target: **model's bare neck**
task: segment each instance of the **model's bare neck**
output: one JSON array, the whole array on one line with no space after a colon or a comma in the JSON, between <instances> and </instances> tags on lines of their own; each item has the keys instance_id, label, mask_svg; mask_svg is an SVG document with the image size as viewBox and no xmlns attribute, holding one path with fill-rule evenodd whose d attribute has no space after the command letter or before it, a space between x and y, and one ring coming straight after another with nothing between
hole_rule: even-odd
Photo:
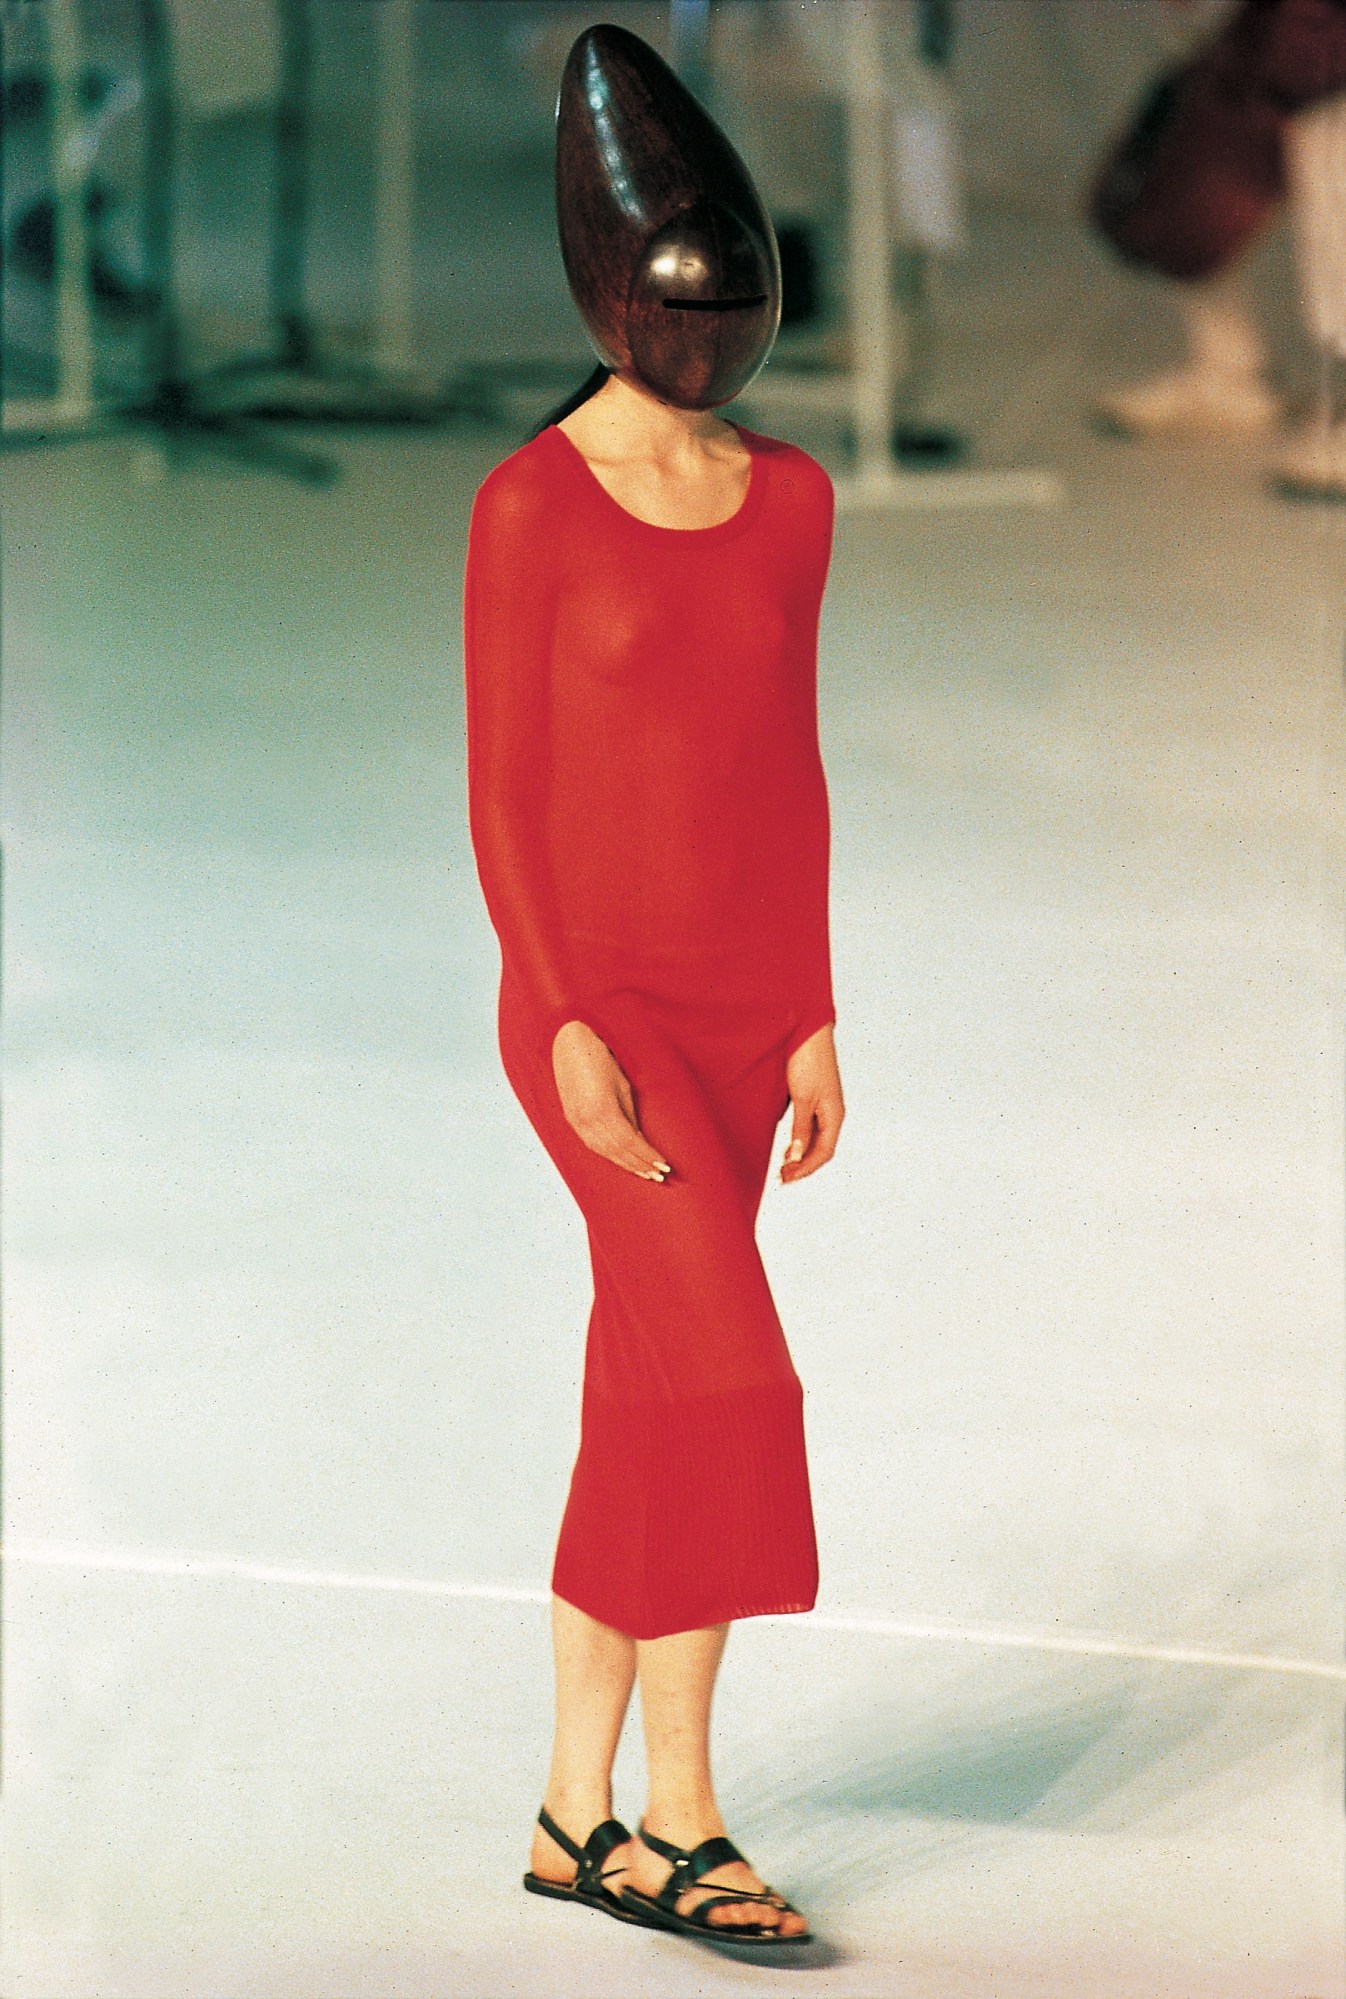
<instances>
[{"instance_id":1,"label":"model's bare neck","mask_svg":"<svg viewBox=\"0 0 1346 1999\"><path fill-rule=\"evenodd\" d=\"M582 435L598 454L618 456L638 456L667 461L703 453L733 431L715 412L686 410L664 402L624 376L612 374L599 392L567 419L564 427L574 435Z\"/></svg>"}]
</instances>

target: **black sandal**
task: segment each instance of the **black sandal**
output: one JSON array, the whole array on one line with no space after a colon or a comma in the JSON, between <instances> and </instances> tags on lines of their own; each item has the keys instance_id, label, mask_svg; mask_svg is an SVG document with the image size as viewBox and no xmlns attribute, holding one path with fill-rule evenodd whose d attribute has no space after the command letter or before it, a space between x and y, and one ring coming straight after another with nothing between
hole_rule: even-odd
<instances>
[{"instance_id":1,"label":"black sandal","mask_svg":"<svg viewBox=\"0 0 1346 1999\"><path fill-rule=\"evenodd\" d=\"M575 1902L598 1909L620 1921L654 1927L652 1919L624 1907L613 1892L603 1885L602 1863L613 1850L631 1840L630 1832L615 1818L602 1822L593 1829L583 1847L578 1846L556 1823L544 1806L538 1813L538 1822L547 1833L576 1863L576 1874L572 1882L550 1881L528 1870L523 1877L523 1885L528 1892L547 1897ZM611 1869L613 1874L625 1869Z\"/></svg>"},{"instance_id":2,"label":"black sandal","mask_svg":"<svg viewBox=\"0 0 1346 1999\"><path fill-rule=\"evenodd\" d=\"M723 1890L702 1900L689 1913L680 1913L675 1906L683 1895L716 1867L746 1859L726 1836L711 1837L689 1851L648 1833L641 1824L639 1836L648 1847L673 1862L672 1871L655 1897L626 1886L618 1892L620 1900L628 1909L663 1928L703 1939L777 1948L786 1945L801 1945L812 1941L811 1931L783 1936L778 1928L752 1923L712 1923L707 1919L713 1907L740 1902L767 1903L783 1913L801 1913L775 1891ZM714 1889L721 1884L707 1883Z\"/></svg>"}]
</instances>

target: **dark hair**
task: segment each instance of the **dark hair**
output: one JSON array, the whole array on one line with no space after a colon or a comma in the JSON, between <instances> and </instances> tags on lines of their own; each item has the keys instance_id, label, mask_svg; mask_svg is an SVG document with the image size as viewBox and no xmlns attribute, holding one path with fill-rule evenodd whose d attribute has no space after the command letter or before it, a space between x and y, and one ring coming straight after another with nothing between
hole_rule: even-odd
<instances>
[{"instance_id":1,"label":"dark hair","mask_svg":"<svg viewBox=\"0 0 1346 1999\"><path fill-rule=\"evenodd\" d=\"M594 396L603 386L612 371L606 365L599 363L581 385L569 393L539 420L530 433L530 441L535 438L550 425L558 423Z\"/></svg>"}]
</instances>

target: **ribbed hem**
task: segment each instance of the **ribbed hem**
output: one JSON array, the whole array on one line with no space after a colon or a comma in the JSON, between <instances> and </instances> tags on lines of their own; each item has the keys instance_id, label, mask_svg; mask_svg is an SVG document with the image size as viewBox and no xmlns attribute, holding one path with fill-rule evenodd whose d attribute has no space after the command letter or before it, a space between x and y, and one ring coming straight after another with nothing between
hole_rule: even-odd
<instances>
[{"instance_id":1,"label":"ribbed hem","mask_svg":"<svg viewBox=\"0 0 1346 1999\"><path fill-rule=\"evenodd\" d=\"M551 1577L554 1593L599 1621L642 1640L752 1616L805 1612L815 1606L818 1584L817 1552L807 1470L800 1384L791 1376L676 1402L618 1402L585 1390L580 1447Z\"/></svg>"},{"instance_id":2,"label":"ribbed hem","mask_svg":"<svg viewBox=\"0 0 1346 1999\"><path fill-rule=\"evenodd\" d=\"M724 1607L702 1622L665 1629L632 1630L623 1625L616 1625L588 1602L580 1602L552 1581L552 1593L590 1617L642 1642L661 1637L675 1635L678 1631L702 1629L715 1625L736 1622L753 1616L778 1616L810 1613L816 1608L816 1593L806 1602L753 1602Z\"/></svg>"}]
</instances>

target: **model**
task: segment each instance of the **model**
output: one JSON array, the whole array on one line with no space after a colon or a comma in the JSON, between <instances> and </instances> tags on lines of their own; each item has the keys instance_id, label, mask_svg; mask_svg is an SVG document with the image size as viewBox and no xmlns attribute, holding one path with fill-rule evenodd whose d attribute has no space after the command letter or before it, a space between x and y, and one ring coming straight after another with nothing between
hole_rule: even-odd
<instances>
[{"instance_id":1,"label":"model","mask_svg":"<svg viewBox=\"0 0 1346 1999\"><path fill-rule=\"evenodd\" d=\"M778 1122L793 1111L781 1179L802 1180L833 1156L842 1120L828 942L828 807L816 723L816 630L831 546L832 486L808 454L715 416L766 359L779 321L779 266L770 225L742 161L654 51L625 30L599 26L581 36L569 55L558 106L557 211L567 278L601 358L600 388L494 469L476 494L464 591L469 807L477 869L502 954L498 1036L508 1080L585 1217L594 1267L579 1444L552 1576L557 1708L554 1752L525 1886L634 1922L771 1948L808 1939L804 1918L763 1882L724 1834L708 1759L711 1694L730 1621L812 1608L818 1580L800 1390L753 1234ZM647 1806L636 1837L611 1815L611 1765L637 1674L649 1765Z\"/></svg>"}]
</instances>

